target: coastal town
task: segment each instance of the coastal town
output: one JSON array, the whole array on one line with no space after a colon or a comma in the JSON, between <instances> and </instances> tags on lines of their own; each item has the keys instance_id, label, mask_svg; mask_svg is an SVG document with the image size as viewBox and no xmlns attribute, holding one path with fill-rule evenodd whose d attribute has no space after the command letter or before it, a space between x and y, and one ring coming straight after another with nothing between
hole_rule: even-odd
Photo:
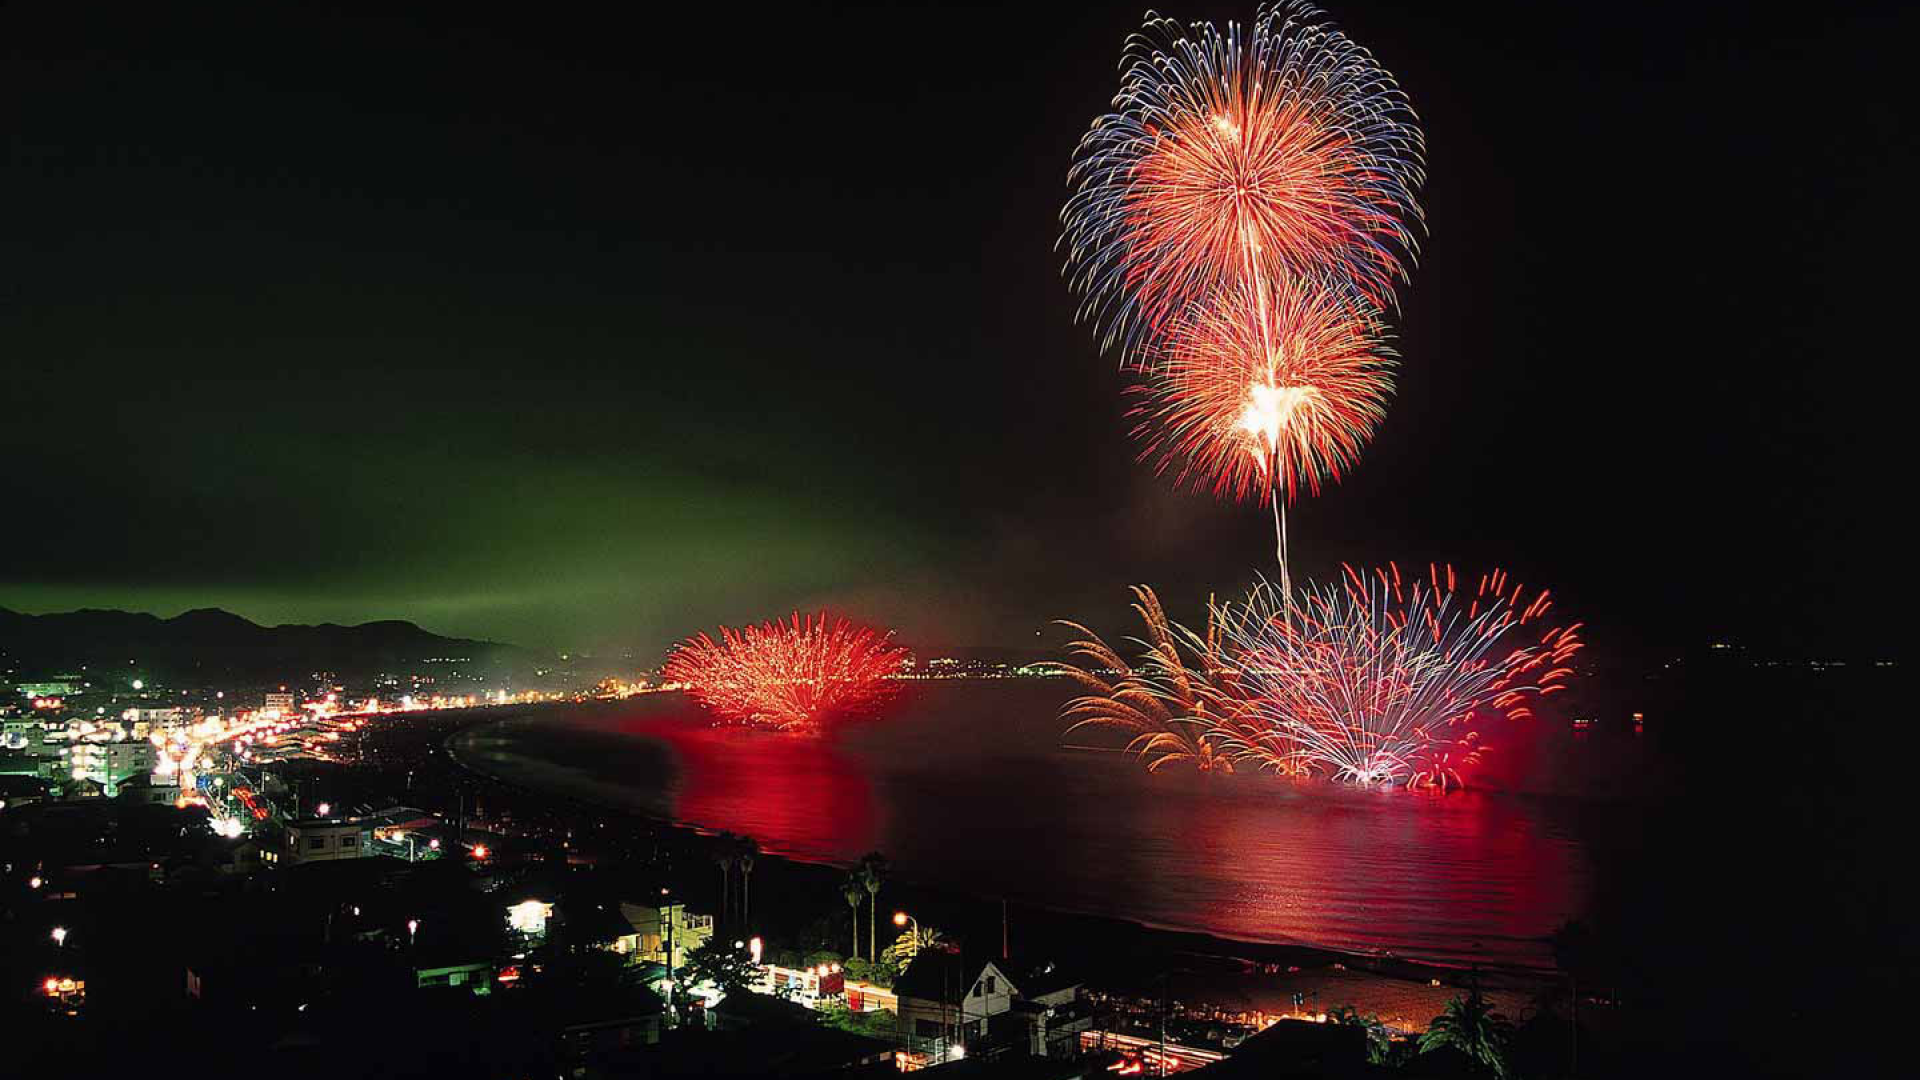
<instances>
[{"instance_id":1,"label":"coastal town","mask_svg":"<svg viewBox=\"0 0 1920 1080\"><path fill-rule=\"evenodd\" d=\"M5 746L0 752L0 867L9 1009L37 1016L27 1057L106 1071L159 1030L242 1045L281 1072L319 1075L365 1051L363 1024L400 1025L415 1036L382 1043L394 1076L461 1066L476 1075L816 1075L903 1070L958 1076L1065 1077L1308 1067L1341 1074L1386 1069L1437 1076L1472 1052L1435 1046L1454 1015L1529 1016L1533 1053L1564 1054L1554 985L1495 971L1428 968L1391 959L1228 943L1018 905L897 880L879 851L846 868L784 859L745 836L709 833L519 789L462 764L448 746L454 735L491 720L544 708L617 709L625 699L666 688L638 676L572 692L406 693L386 699L327 690L216 691L204 706L175 706L147 686L23 685L4 708Z\"/></svg>"}]
</instances>

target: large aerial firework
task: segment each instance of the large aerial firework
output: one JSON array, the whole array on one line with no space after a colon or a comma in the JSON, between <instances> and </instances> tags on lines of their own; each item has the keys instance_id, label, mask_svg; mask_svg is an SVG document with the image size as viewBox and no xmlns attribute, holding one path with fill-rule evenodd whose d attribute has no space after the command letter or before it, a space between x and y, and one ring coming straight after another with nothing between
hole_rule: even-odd
<instances>
[{"instance_id":1,"label":"large aerial firework","mask_svg":"<svg viewBox=\"0 0 1920 1080\"><path fill-rule=\"evenodd\" d=\"M1452 569L1433 567L1425 577L1410 577L1393 566L1367 573L1351 569L1335 586L1307 587L1292 606L1265 582L1237 602L1209 606L1209 631L1203 639L1167 621L1156 602L1137 605L1150 629L1140 664L1130 664L1092 635L1073 647L1087 666L1063 668L1090 691L1062 709L1074 728L1091 723L1131 732L1130 746L1151 769L1190 761L1209 771L1232 771L1235 764L1297 776L1316 776L1363 786L1454 787L1483 752L1479 729L1490 720L1527 718L1536 699L1558 691L1572 672L1568 661L1581 646L1577 626L1547 627L1548 594L1532 596L1500 572L1484 575L1470 592L1460 590Z\"/></svg>"},{"instance_id":2,"label":"large aerial firework","mask_svg":"<svg viewBox=\"0 0 1920 1080\"><path fill-rule=\"evenodd\" d=\"M1220 288L1264 288L1297 276L1328 280L1377 308L1390 308L1415 249L1422 216L1414 195L1424 178L1423 139L1405 97L1390 74L1310 5L1285 3L1261 10L1247 30L1231 22L1224 31L1153 16L1125 47L1120 91L1079 145L1069 178L1074 190L1062 214L1069 276L1106 347L1118 347L1124 359L1145 365L1167 325Z\"/></svg>"},{"instance_id":3,"label":"large aerial firework","mask_svg":"<svg viewBox=\"0 0 1920 1080\"><path fill-rule=\"evenodd\" d=\"M663 680L681 684L709 710L728 721L791 731L816 731L826 722L864 714L888 697L894 685L886 677L901 671L908 652L892 644L888 635L841 620L830 622L824 614L810 617L795 613L790 619L739 628L720 627L718 642L703 632L677 645L664 665Z\"/></svg>"},{"instance_id":4,"label":"large aerial firework","mask_svg":"<svg viewBox=\"0 0 1920 1080\"><path fill-rule=\"evenodd\" d=\"M1235 499L1269 500L1290 497L1301 487L1315 494L1352 463L1384 415L1394 361L1377 318L1341 293L1303 279L1285 278L1259 291L1247 286L1221 290L1212 303L1192 305L1170 328L1159 370L1141 389L1134 434L1145 442L1143 457L1185 481Z\"/></svg>"}]
</instances>

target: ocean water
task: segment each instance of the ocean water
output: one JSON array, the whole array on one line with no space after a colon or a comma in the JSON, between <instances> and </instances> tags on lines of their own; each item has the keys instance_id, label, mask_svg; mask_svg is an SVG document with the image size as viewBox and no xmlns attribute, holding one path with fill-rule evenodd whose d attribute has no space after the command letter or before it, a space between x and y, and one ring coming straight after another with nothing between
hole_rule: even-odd
<instances>
[{"instance_id":1,"label":"ocean water","mask_svg":"<svg viewBox=\"0 0 1920 1080\"><path fill-rule=\"evenodd\" d=\"M469 729L455 744L464 762L514 782L717 830L750 834L768 851L810 861L849 862L871 849L887 852L900 878L1038 905L1256 941L1291 943L1444 962L1546 967L1553 961L1545 939L1560 923L1587 915L1609 852L1629 847L1645 816L1631 804L1474 791L1439 796L1348 789L1258 775L1147 774L1124 753L1061 745L1055 713L1071 689L1059 679L918 683L881 718L817 739L714 727L679 693L639 697L619 706L543 711Z\"/></svg>"}]
</instances>

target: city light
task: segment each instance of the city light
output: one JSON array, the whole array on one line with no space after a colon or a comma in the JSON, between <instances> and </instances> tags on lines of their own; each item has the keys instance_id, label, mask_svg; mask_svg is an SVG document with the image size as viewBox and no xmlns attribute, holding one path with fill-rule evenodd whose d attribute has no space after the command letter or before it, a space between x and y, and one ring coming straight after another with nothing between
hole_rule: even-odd
<instances>
[{"instance_id":1,"label":"city light","mask_svg":"<svg viewBox=\"0 0 1920 1080\"><path fill-rule=\"evenodd\" d=\"M508 920L510 928L523 934L536 935L545 933L553 904L531 899L508 908Z\"/></svg>"}]
</instances>

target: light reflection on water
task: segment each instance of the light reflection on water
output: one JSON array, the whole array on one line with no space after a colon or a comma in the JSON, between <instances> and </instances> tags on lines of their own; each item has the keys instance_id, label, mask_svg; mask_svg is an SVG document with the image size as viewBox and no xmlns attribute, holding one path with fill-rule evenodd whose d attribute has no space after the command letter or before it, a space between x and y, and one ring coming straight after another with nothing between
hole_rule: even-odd
<instances>
[{"instance_id":1,"label":"light reflection on water","mask_svg":"<svg viewBox=\"0 0 1920 1080\"><path fill-rule=\"evenodd\" d=\"M944 683L917 687L885 719L821 740L708 727L681 695L636 698L623 708L541 713L479 728L463 736L462 757L509 780L755 837L765 849L803 859L848 863L870 849L884 850L903 878L1031 903L1252 940L1288 942L1440 960L1547 966L1545 934L1586 907L1593 873L1566 806L1545 800L1466 793L1435 797L1300 785L1266 776L1147 775L1123 755L1059 747L1052 717L1065 689L1058 682Z\"/></svg>"}]
</instances>

